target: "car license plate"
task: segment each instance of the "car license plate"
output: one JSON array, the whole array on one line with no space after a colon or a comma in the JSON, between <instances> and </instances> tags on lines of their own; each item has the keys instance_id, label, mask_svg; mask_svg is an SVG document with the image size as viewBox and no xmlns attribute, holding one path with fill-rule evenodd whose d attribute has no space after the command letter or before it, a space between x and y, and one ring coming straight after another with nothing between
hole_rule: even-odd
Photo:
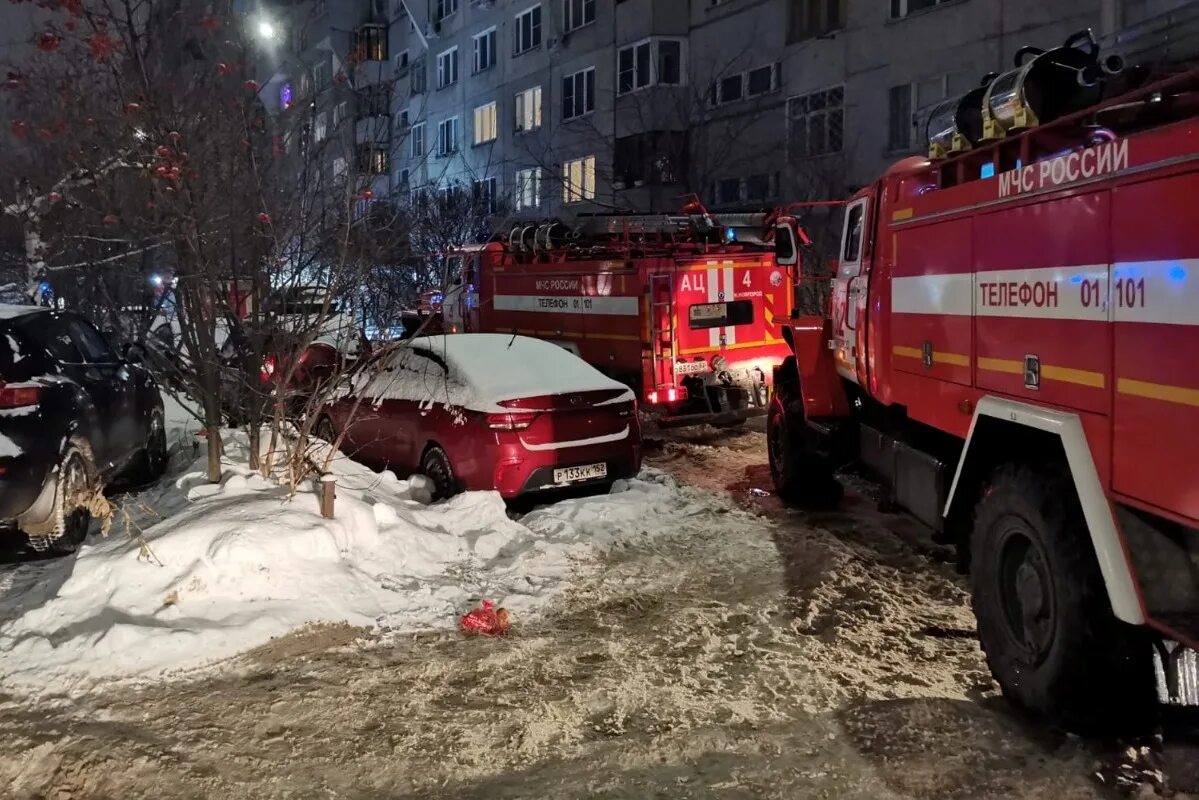
<instances>
[{"instance_id":1,"label":"car license plate","mask_svg":"<svg viewBox=\"0 0 1199 800\"><path fill-rule=\"evenodd\" d=\"M607 477L607 466L605 462L583 466L560 468L554 469L554 483L560 484Z\"/></svg>"}]
</instances>

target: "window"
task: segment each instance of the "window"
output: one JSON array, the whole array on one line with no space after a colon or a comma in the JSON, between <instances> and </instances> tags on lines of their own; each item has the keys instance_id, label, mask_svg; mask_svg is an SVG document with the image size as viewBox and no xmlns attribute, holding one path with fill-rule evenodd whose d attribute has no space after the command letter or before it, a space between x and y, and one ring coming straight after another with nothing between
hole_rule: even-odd
<instances>
[{"instance_id":1,"label":"window","mask_svg":"<svg viewBox=\"0 0 1199 800\"><path fill-rule=\"evenodd\" d=\"M564 186L563 191L563 203L569 203L595 199L595 183L596 161L595 156L587 156L582 158L564 162L563 169Z\"/></svg>"},{"instance_id":2,"label":"window","mask_svg":"<svg viewBox=\"0 0 1199 800\"><path fill-rule=\"evenodd\" d=\"M842 264L857 264L860 259L860 254L865 202L858 202L851 207L846 218L844 238L843 258Z\"/></svg>"},{"instance_id":3,"label":"window","mask_svg":"<svg viewBox=\"0 0 1199 800\"><path fill-rule=\"evenodd\" d=\"M690 150L688 133L684 131L647 131L617 138L613 150L613 164L612 175L615 189L624 189L644 185L666 185L677 183L682 177Z\"/></svg>"},{"instance_id":4,"label":"window","mask_svg":"<svg viewBox=\"0 0 1199 800\"><path fill-rule=\"evenodd\" d=\"M540 86L535 86L516 94L515 99L516 131L527 131L539 129L542 123L542 92Z\"/></svg>"},{"instance_id":5,"label":"window","mask_svg":"<svg viewBox=\"0 0 1199 800\"><path fill-rule=\"evenodd\" d=\"M362 172L377 175L385 175L389 173L389 154L386 146L377 144L358 145L357 151L358 169Z\"/></svg>"},{"instance_id":6,"label":"window","mask_svg":"<svg viewBox=\"0 0 1199 800\"><path fill-rule=\"evenodd\" d=\"M540 46L542 35L542 24L541 5L536 5L517 15L515 19L514 40L514 54L520 54Z\"/></svg>"},{"instance_id":7,"label":"window","mask_svg":"<svg viewBox=\"0 0 1199 800\"><path fill-rule=\"evenodd\" d=\"M689 327L693 330L697 330L753 324L753 300L736 300L730 302L693 304L688 309Z\"/></svg>"},{"instance_id":8,"label":"window","mask_svg":"<svg viewBox=\"0 0 1199 800\"><path fill-rule=\"evenodd\" d=\"M891 87L889 94L888 149L894 151L907 149L911 147L913 119L912 110L913 85L909 83Z\"/></svg>"},{"instance_id":9,"label":"window","mask_svg":"<svg viewBox=\"0 0 1199 800\"><path fill-rule=\"evenodd\" d=\"M335 129L340 125L348 118L349 112L348 101L342 100L334 107L332 117L332 124Z\"/></svg>"},{"instance_id":10,"label":"window","mask_svg":"<svg viewBox=\"0 0 1199 800\"><path fill-rule=\"evenodd\" d=\"M592 67L563 77L562 117L564 121L576 118L594 111L595 79L595 69Z\"/></svg>"},{"instance_id":11,"label":"window","mask_svg":"<svg viewBox=\"0 0 1199 800\"><path fill-rule=\"evenodd\" d=\"M658 84L667 85L680 85L683 81L683 42L679 40L664 40L657 43L658 52L656 80Z\"/></svg>"},{"instance_id":12,"label":"window","mask_svg":"<svg viewBox=\"0 0 1199 800\"><path fill-rule=\"evenodd\" d=\"M331 63L325 59L313 65L312 74L314 92L318 93L326 89L330 85L332 77L332 70Z\"/></svg>"},{"instance_id":13,"label":"window","mask_svg":"<svg viewBox=\"0 0 1199 800\"><path fill-rule=\"evenodd\" d=\"M791 158L804 158L839 152L843 149L844 125L844 86L789 98L787 102L789 154Z\"/></svg>"},{"instance_id":14,"label":"window","mask_svg":"<svg viewBox=\"0 0 1199 800\"><path fill-rule=\"evenodd\" d=\"M395 188L399 191L408 191L410 179L410 171L407 167L397 170L395 182Z\"/></svg>"},{"instance_id":15,"label":"window","mask_svg":"<svg viewBox=\"0 0 1199 800\"><path fill-rule=\"evenodd\" d=\"M514 201L516 210L534 209L540 206L541 200L541 169L537 167L521 169L516 172L516 190Z\"/></svg>"},{"instance_id":16,"label":"window","mask_svg":"<svg viewBox=\"0 0 1199 800\"><path fill-rule=\"evenodd\" d=\"M494 101L474 109L473 145L478 145L495 141L498 135L497 126L497 106Z\"/></svg>"},{"instance_id":17,"label":"window","mask_svg":"<svg viewBox=\"0 0 1199 800\"><path fill-rule=\"evenodd\" d=\"M382 25L367 25L358 29L355 35L354 46L354 52L358 54L360 59L366 61L388 61L388 47L386 27Z\"/></svg>"},{"instance_id":18,"label":"window","mask_svg":"<svg viewBox=\"0 0 1199 800\"><path fill-rule=\"evenodd\" d=\"M748 71L746 78L746 92L748 97L755 97L776 90L779 85L780 64L774 63Z\"/></svg>"},{"instance_id":19,"label":"window","mask_svg":"<svg viewBox=\"0 0 1199 800\"><path fill-rule=\"evenodd\" d=\"M441 156L446 156L454 153L458 151L458 117L453 117L439 123L438 130L437 155Z\"/></svg>"},{"instance_id":20,"label":"window","mask_svg":"<svg viewBox=\"0 0 1199 800\"><path fill-rule=\"evenodd\" d=\"M427 85L426 65L424 59L420 58L413 61L410 71L410 88L411 94L415 95L420 94L426 91Z\"/></svg>"},{"instance_id":21,"label":"window","mask_svg":"<svg viewBox=\"0 0 1199 800\"><path fill-rule=\"evenodd\" d=\"M497 181L495 177L472 181L472 200L474 208L477 212L489 215L496 213Z\"/></svg>"},{"instance_id":22,"label":"window","mask_svg":"<svg viewBox=\"0 0 1199 800\"><path fill-rule=\"evenodd\" d=\"M716 97L717 104L724 104L741 100L744 96L743 74L738 74L721 79L717 84Z\"/></svg>"},{"instance_id":23,"label":"window","mask_svg":"<svg viewBox=\"0 0 1199 800\"><path fill-rule=\"evenodd\" d=\"M439 89L447 87L457 82L458 78L458 48L454 47L439 54L437 58L437 84Z\"/></svg>"},{"instance_id":24,"label":"window","mask_svg":"<svg viewBox=\"0 0 1199 800\"><path fill-rule=\"evenodd\" d=\"M397 75L402 76L407 70L409 66L409 61L410 55L407 49L404 49L395 55L395 68Z\"/></svg>"},{"instance_id":25,"label":"window","mask_svg":"<svg viewBox=\"0 0 1199 800\"><path fill-rule=\"evenodd\" d=\"M395 127L397 131L405 131L410 125L410 113L408 109L403 109L398 111L396 118Z\"/></svg>"},{"instance_id":26,"label":"window","mask_svg":"<svg viewBox=\"0 0 1199 800\"><path fill-rule=\"evenodd\" d=\"M732 204L740 201L741 182L739 178L724 178L716 181L714 197L715 201L718 205L725 204Z\"/></svg>"},{"instance_id":27,"label":"window","mask_svg":"<svg viewBox=\"0 0 1199 800\"><path fill-rule=\"evenodd\" d=\"M410 147L410 156L413 158L418 158L423 156L425 151L425 123L419 123L412 126L409 139Z\"/></svg>"},{"instance_id":28,"label":"window","mask_svg":"<svg viewBox=\"0 0 1199 800\"><path fill-rule=\"evenodd\" d=\"M358 114L359 118L388 115L390 111L390 84L373 84L364 88L358 95Z\"/></svg>"},{"instance_id":29,"label":"window","mask_svg":"<svg viewBox=\"0 0 1199 800\"><path fill-rule=\"evenodd\" d=\"M623 94L650 86L651 79L651 42L647 40L622 49L618 52L618 94Z\"/></svg>"},{"instance_id":30,"label":"window","mask_svg":"<svg viewBox=\"0 0 1199 800\"><path fill-rule=\"evenodd\" d=\"M327 117L325 112L321 112L316 115L314 119L313 130L313 139L314 143L321 143L327 136Z\"/></svg>"},{"instance_id":31,"label":"window","mask_svg":"<svg viewBox=\"0 0 1199 800\"><path fill-rule=\"evenodd\" d=\"M436 19L441 20L455 13L458 9L459 0L437 0L436 9Z\"/></svg>"},{"instance_id":32,"label":"window","mask_svg":"<svg viewBox=\"0 0 1199 800\"><path fill-rule=\"evenodd\" d=\"M747 201L765 201L777 197L778 173L765 173L763 174L754 174L747 177L745 191Z\"/></svg>"},{"instance_id":33,"label":"window","mask_svg":"<svg viewBox=\"0 0 1199 800\"><path fill-rule=\"evenodd\" d=\"M494 27L474 37L474 72L478 73L494 67L496 63L496 30Z\"/></svg>"},{"instance_id":34,"label":"window","mask_svg":"<svg viewBox=\"0 0 1199 800\"><path fill-rule=\"evenodd\" d=\"M563 19L565 32L570 32L595 21L595 0L563 0Z\"/></svg>"},{"instance_id":35,"label":"window","mask_svg":"<svg viewBox=\"0 0 1199 800\"><path fill-rule=\"evenodd\" d=\"M792 43L805 39L823 37L845 26L845 4L847 0L791 0L788 6L788 43Z\"/></svg>"},{"instance_id":36,"label":"window","mask_svg":"<svg viewBox=\"0 0 1199 800\"><path fill-rule=\"evenodd\" d=\"M624 94L644 88L655 83L665 85L680 85L683 81L683 58L684 52L682 40L647 40L619 49L617 63L617 94Z\"/></svg>"},{"instance_id":37,"label":"window","mask_svg":"<svg viewBox=\"0 0 1199 800\"><path fill-rule=\"evenodd\" d=\"M318 17L323 16L326 12L326 0L315 0L313 7L313 16Z\"/></svg>"},{"instance_id":38,"label":"window","mask_svg":"<svg viewBox=\"0 0 1199 800\"><path fill-rule=\"evenodd\" d=\"M890 16L893 18L902 18L917 12L933 8L944 3L949 2L949 0L891 0L890 7Z\"/></svg>"}]
</instances>

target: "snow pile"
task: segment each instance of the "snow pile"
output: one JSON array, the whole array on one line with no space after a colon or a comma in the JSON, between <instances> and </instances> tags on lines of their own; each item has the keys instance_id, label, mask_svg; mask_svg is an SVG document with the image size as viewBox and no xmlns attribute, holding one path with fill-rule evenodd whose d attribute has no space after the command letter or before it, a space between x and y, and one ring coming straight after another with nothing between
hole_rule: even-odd
<instances>
[{"instance_id":1,"label":"snow pile","mask_svg":"<svg viewBox=\"0 0 1199 800\"><path fill-rule=\"evenodd\" d=\"M342 457L335 465L337 480L336 519L321 518L315 493L308 490L289 498L285 488L230 464L221 485L205 484L199 460L184 474L139 498L168 518L146 530L144 546L115 532L110 540L90 539L74 560L55 561L36 586L17 597L0 596L0 680L9 685L64 687L102 679L152 675L195 667L236 654L312 621L344 622L387 630L452 629L458 616L484 596L510 609L518 626L560 592L583 560L616 543L687 525L684 516L708 511L657 472L617 485L612 495L558 502L513 521L497 493L472 492L435 505L425 505L429 490L422 476L403 482L390 473L376 474Z\"/></svg>"}]
</instances>

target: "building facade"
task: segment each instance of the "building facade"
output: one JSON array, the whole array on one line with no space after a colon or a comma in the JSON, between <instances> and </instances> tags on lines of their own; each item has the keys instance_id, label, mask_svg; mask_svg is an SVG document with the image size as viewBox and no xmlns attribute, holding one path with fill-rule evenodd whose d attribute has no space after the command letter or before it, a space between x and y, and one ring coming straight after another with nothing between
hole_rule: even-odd
<instances>
[{"instance_id":1,"label":"building facade","mask_svg":"<svg viewBox=\"0 0 1199 800\"><path fill-rule=\"evenodd\" d=\"M422 192L468 192L481 208L498 214L545 217L611 210L671 210L682 195L692 192L716 207L768 206L780 200L833 199L871 180L893 160L925 149L923 123L933 105L973 88L987 72L1007 70L1020 46L1053 47L1081 28L1102 37L1190 5L1186 0L1078 0L1068 3L1014 0L311 0L274 7L286 26L267 93L282 107L302 100L313 117L309 135L315 140L353 117L352 151L335 158L353 158L375 176L374 196L404 203Z\"/></svg>"}]
</instances>

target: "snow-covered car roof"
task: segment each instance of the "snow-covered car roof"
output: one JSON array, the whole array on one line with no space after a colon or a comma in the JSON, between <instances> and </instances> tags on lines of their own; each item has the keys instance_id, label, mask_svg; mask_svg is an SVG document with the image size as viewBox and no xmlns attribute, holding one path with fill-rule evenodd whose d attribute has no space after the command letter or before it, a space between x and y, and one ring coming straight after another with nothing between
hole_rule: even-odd
<instances>
[{"instance_id":1,"label":"snow-covered car roof","mask_svg":"<svg viewBox=\"0 0 1199 800\"><path fill-rule=\"evenodd\" d=\"M479 411L496 411L501 401L517 398L603 390L618 390L623 393L613 402L632 400L635 395L625 386L604 375L589 364L558 345L534 338L504 334L449 334L415 338L389 358L383 368L363 390L366 397L406 399L430 403L443 403ZM440 357L450 368L449 381L444 375L432 373L422 358L419 362L410 349Z\"/></svg>"}]
</instances>

